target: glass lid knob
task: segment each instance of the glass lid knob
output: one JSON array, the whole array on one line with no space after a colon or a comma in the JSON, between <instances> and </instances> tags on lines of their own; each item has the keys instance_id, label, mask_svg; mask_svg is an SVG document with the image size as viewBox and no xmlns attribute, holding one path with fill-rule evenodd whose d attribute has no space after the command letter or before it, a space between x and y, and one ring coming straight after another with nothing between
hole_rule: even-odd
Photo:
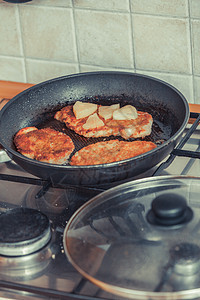
<instances>
[{"instance_id":1,"label":"glass lid knob","mask_svg":"<svg viewBox=\"0 0 200 300\"><path fill-rule=\"evenodd\" d=\"M147 215L147 220L152 224L166 226L176 225L183 224L188 222L192 219L193 213L191 209L187 206L187 203L184 197L180 195L173 193L165 193L167 194L162 194L158 196L152 201L151 208Z\"/></svg>"}]
</instances>

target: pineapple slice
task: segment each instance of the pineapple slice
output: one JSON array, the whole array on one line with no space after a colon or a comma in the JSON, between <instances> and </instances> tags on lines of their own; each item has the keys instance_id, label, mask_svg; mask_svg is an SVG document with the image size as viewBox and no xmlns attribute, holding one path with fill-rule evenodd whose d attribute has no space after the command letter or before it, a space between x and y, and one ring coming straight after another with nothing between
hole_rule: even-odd
<instances>
[{"instance_id":1,"label":"pineapple slice","mask_svg":"<svg viewBox=\"0 0 200 300\"><path fill-rule=\"evenodd\" d=\"M97 104L89 103L78 101L73 105L73 111L76 118L78 119L87 117L97 111Z\"/></svg>"},{"instance_id":2,"label":"pineapple slice","mask_svg":"<svg viewBox=\"0 0 200 300\"><path fill-rule=\"evenodd\" d=\"M100 106L98 110L99 115L106 120L108 119L112 119L113 115L113 112L121 107L120 106L119 104L112 104L114 105L106 106Z\"/></svg>"},{"instance_id":3,"label":"pineapple slice","mask_svg":"<svg viewBox=\"0 0 200 300\"><path fill-rule=\"evenodd\" d=\"M135 107L131 105L127 105L123 107L118 109L113 112L113 119L116 120L132 120L137 118L138 116L137 111Z\"/></svg>"},{"instance_id":4,"label":"pineapple slice","mask_svg":"<svg viewBox=\"0 0 200 300\"><path fill-rule=\"evenodd\" d=\"M97 113L93 113L95 114L90 115L87 120L85 124L83 126L84 129L92 129L104 126L105 125L103 121L98 117Z\"/></svg>"}]
</instances>

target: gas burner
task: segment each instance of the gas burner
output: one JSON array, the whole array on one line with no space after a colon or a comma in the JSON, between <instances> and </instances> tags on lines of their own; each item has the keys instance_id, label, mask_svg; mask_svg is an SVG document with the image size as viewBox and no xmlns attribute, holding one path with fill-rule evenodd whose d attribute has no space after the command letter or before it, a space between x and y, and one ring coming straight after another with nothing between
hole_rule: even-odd
<instances>
[{"instance_id":1,"label":"gas burner","mask_svg":"<svg viewBox=\"0 0 200 300\"><path fill-rule=\"evenodd\" d=\"M168 272L169 277L169 281L168 283L172 286L174 290L178 291L195 289L199 289L200 283L199 274L200 276L200 248L197 244L191 243L181 243L176 245L171 249L170 253L171 257L171 261L169 265L172 267L170 272L170 267L165 276L165 279Z\"/></svg>"},{"instance_id":2,"label":"gas burner","mask_svg":"<svg viewBox=\"0 0 200 300\"><path fill-rule=\"evenodd\" d=\"M98 194L99 190L88 189L84 189L84 191L78 187L58 188L49 188L42 196L38 198L38 194L41 190L41 186L32 186L26 193L24 199L23 206L32 208L40 211L47 215L55 223L64 226L63 231L66 224L66 222L77 209L87 201Z\"/></svg>"},{"instance_id":3,"label":"gas burner","mask_svg":"<svg viewBox=\"0 0 200 300\"><path fill-rule=\"evenodd\" d=\"M12 209L5 212L0 215L0 255L11 256L15 256L26 255L37 251L44 247L51 239L51 232L50 223L46 215L45 215L39 211L27 208L21 208Z\"/></svg>"},{"instance_id":4,"label":"gas burner","mask_svg":"<svg viewBox=\"0 0 200 300\"><path fill-rule=\"evenodd\" d=\"M27 192L25 198L25 205L31 208L42 211L43 213L59 215L67 208L69 204L69 200L71 197L70 192L68 192L64 189L57 189L51 188L39 198L37 198L37 195L41 189L41 187L39 186L32 186Z\"/></svg>"},{"instance_id":5,"label":"gas burner","mask_svg":"<svg viewBox=\"0 0 200 300\"><path fill-rule=\"evenodd\" d=\"M182 243L180 244L175 246L171 251L171 256L173 261L174 267L174 272L181 275L185 276L189 276L195 274L200 271L200 248L198 245L190 243Z\"/></svg>"},{"instance_id":6,"label":"gas burner","mask_svg":"<svg viewBox=\"0 0 200 300\"><path fill-rule=\"evenodd\" d=\"M39 211L33 209L20 207L15 209L9 210L0 215L0 261L1 277L4 279L13 278L11 279L23 280L32 279L40 276L46 269L59 250L55 243L55 237L52 233L49 220L46 215L45 215Z\"/></svg>"}]
</instances>

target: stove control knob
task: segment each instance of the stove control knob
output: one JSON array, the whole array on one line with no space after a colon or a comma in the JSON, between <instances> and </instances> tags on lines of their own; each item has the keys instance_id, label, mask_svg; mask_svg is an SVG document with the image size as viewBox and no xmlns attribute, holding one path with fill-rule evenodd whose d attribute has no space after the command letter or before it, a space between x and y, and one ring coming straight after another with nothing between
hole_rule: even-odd
<instances>
[{"instance_id":1,"label":"stove control knob","mask_svg":"<svg viewBox=\"0 0 200 300\"><path fill-rule=\"evenodd\" d=\"M177 225L184 224L188 222L192 219L193 214L192 210L188 207L185 198L180 195L173 193L168 193L157 196L152 202L151 207L151 209L147 215L147 220L151 223L156 225L167 226Z\"/></svg>"}]
</instances>

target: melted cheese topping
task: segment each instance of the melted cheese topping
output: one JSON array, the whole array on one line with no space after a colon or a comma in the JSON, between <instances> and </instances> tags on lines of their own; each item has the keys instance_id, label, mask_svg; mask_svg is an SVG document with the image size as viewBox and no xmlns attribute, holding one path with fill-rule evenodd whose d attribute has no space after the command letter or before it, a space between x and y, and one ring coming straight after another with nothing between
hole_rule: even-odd
<instances>
[{"instance_id":1,"label":"melted cheese topping","mask_svg":"<svg viewBox=\"0 0 200 300\"><path fill-rule=\"evenodd\" d=\"M85 124L83 126L84 129L91 129L101 127L105 125L103 121L98 117L97 113L93 113L95 114L90 115L87 120Z\"/></svg>"},{"instance_id":2,"label":"melted cheese topping","mask_svg":"<svg viewBox=\"0 0 200 300\"><path fill-rule=\"evenodd\" d=\"M135 107L131 105L127 105L123 107L118 109L113 112L113 119L116 120L133 120L137 118L138 116L137 111Z\"/></svg>"},{"instance_id":3,"label":"melted cheese topping","mask_svg":"<svg viewBox=\"0 0 200 300\"><path fill-rule=\"evenodd\" d=\"M112 104L114 105L106 106L100 106L98 110L99 115L104 119L106 120L114 118L113 117L113 112L121 107L120 106L119 104Z\"/></svg>"},{"instance_id":4,"label":"melted cheese topping","mask_svg":"<svg viewBox=\"0 0 200 300\"><path fill-rule=\"evenodd\" d=\"M82 101L77 101L73 106L73 110L74 114L77 119L84 118L89 116L95 112L97 111L97 104L81 102Z\"/></svg>"}]
</instances>

